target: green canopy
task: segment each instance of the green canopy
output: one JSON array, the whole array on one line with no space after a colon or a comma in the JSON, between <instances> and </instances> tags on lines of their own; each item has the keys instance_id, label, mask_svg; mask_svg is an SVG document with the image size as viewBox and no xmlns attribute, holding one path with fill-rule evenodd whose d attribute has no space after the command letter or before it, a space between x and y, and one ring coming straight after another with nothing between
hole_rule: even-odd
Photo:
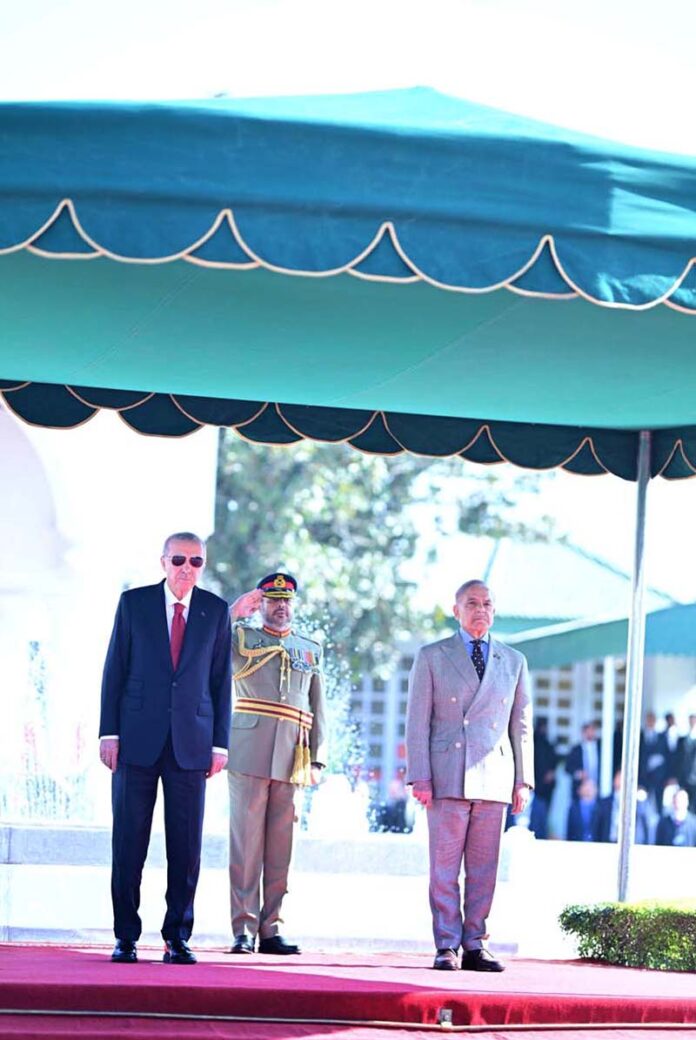
<instances>
[{"instance_id":1,"label":"green canopy","mask_svg":"<svg viewBox=\"0 0 696 1040\"><path fill-rule=\"evenodd\" d=\"M505 641L524 653L532 669L544 669L563 666L577 662L625 654L628 635L628 618L585 620L554 625L508 636ZM676 605L648 613L646 617L645 656L666 655L696 657L696 603Z\"/></svg>"},{"instance_id":2,"label":"green canopy","mask_svg":"<svg viewBox=\"0 0 696 1040\"><path fill-rule=\"evenodd\" d=\"M289 443L302 437L347 442L365 452L461 455L470 460L636 477L637 430L652 430L651 472L679 478L696 472L696 351L693 346L696 161L598 140L420 89L369 95L166 104L0 104L0 386L7 406L28 422L60 427L82 423L102 407L115 408L136 431L177 436L209 423L234 427L254 442Z\"/></svg>"}]
</instances>

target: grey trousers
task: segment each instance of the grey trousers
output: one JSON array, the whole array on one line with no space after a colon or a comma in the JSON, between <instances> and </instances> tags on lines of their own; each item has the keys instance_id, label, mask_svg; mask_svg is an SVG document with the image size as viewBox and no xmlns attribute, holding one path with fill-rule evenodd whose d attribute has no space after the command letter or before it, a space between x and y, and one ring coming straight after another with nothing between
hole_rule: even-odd
<instances>
[{"instance_id":1,"label":"grey trousers","mask_svg":"<svg viewBox=\"0 0 696 1040\"><path fill-rule=\"evenodd\" d=\"M244 935L265 938L278 934L282 901L287 891L287 881L293 846L296 786L292 784L228 771L230 803L230 844L229 865L232 936ZM261 888L264 893L261 905Z\"/></svg>"},{"instance_id":2,"label":"grey trousers","mask_svg":"<svg viewBox=\"0 0 696 1040\"><path fill-rule=\"evenodd\" d=\"M435 799L428 811L430 866L430 886L429 890L435 947L471 950L481 948L487 936L486 922L491 908L495 888L502 830L506 807L503 803L488 801L471 801L464 799ZM463 862L465 874L463 908L459 880Z\"/></svg>"}]
</instances>

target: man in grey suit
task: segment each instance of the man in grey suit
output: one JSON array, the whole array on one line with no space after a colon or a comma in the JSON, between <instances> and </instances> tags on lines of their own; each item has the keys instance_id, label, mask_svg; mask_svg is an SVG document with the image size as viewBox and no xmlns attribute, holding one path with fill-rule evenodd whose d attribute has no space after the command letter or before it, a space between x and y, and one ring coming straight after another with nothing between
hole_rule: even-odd
<instances>
[{"instance_id":1,"label":"man in grey suit","mask_svg":"<svg viewBox=\"0 0 696 1040\"><path fill-rule=\"evenodd\" d=\"M515 814L525 809L534 778L532 716L527 665L524 656L489 636L495 610L492 594L484 582L478 579L465 582L457 591L453 611L461 629L452 636L420 648L410 675L406 735L408 778L416 798L428 811L430 862L430 897L436 953L434 969L457 970L459 946L463 947L461 969L498 972L505 969L485 947L487 919L494 895L503 822L509 802ZM463 861L465 876L463 915L459 879Z\"/></svg>"}]
</instances>

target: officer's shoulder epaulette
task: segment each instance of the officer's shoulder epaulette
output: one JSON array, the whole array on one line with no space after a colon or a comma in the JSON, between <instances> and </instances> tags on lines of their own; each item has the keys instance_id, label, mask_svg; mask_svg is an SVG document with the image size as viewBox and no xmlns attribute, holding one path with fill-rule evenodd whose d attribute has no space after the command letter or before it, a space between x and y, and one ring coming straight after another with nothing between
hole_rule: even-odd
<instances>
[{"instance_id":1,"label":"officer's shoulder epaulette","mask_svg":"<svg viewBox=\"0 0 696 1040\"><path fill-rule=\"evenodd\" d=\"M303 633L293 632L293 638L303 643L308 644L308 648L315 648L322 652L322 644L316 640L311 638Z\"/></svg>"},{"instance_id":2,"label":"officer's shoulder epaulette","mask_svg":"<svg viewBox=\"0 0 696 1040\"><path fill-rule=\"evenodd\" d=\"M253 631L260 631L253 626L252 626L248 620L249 619L242 618L232 621L232 627L233 631L238 631L236 630L243 629Z\"/></svg>"},{"instance_id":3,"label":"officer's shoulder epaulette","mask_svg":"<svg viewBox=\"0 0 696 1040\"><path fill-rule=\"evenodd\" d=\"M252 640L252 645L257 646L271 642L268 635L260 628L250 623L248 619L238 619L232 623L232 630L239 640L240 637L248 644Z\"/></svg>"}]
</instances>

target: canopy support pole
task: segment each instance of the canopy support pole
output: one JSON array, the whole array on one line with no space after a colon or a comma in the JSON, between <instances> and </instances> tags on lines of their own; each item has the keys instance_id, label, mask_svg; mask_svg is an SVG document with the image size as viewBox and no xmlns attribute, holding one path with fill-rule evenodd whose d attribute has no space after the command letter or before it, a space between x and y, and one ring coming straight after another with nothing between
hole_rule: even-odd
<instances>
[{"instance_id":1,"label":"canopy support pole","mask_svg":"<svg viewBox=\"0 0 696 1040\"><path fill-rule=\"evenodd\" d=\"M630 851L635 839L635 821L637 797L638 763L641 718L646 620L644 598L645 575L644 568L647 491L650 478L651 444L651 432L643 430L639 435L637 467L636 520L632 585L632 599L628 633L626 686L623 728L622 777L618 842L618 902L625 902L628 896ZM603 739L611 739L611 734L606 734Z\"/></svg>"},{"instance_id":2,"label":"canopy support pole","mask_svg":"<svg viewBox=\"0 0 696 1040\"><path fill-rule=\"evenodd\" d=\"M616 698L615 663L613 656L607 656L603 659L602 682L602 715L601 722L602 742L601 751L599 795L603 797L613 794L614 759L614 736L616 716L615 704Z\"/></svg>"}]
</instances>

